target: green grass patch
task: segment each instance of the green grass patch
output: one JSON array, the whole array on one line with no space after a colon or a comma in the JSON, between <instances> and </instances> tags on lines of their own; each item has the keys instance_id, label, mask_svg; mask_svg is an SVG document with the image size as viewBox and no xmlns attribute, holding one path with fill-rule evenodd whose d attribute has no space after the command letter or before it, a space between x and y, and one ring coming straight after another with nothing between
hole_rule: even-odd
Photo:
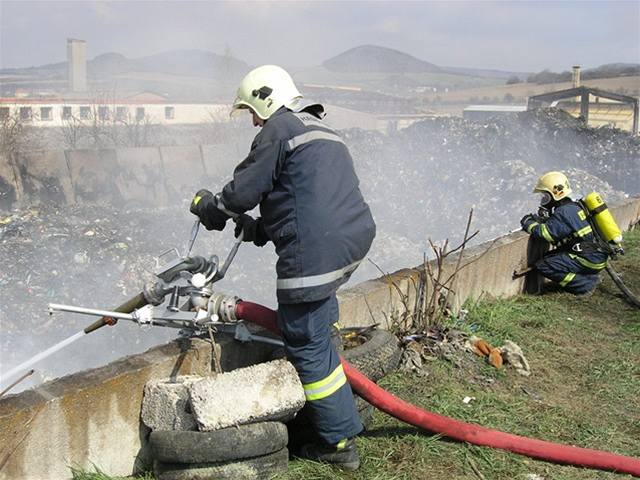
<instances>
[{"instance_id":1,"label":"green grass patch","mask_svg":"<svg viewBox=\"0 0 640 480\"><path fill-rule=\"evenodd\" d=\"M101 469L94 465L92 469L88 470L78 467L69 467L72 475L72 480L154 480L154 477L152 473L146 473L140 476L132 477L114 477L104 473Z\"/></svg>"},{"instance_id":2,"label":"green grass patch","mask_svg":"<svg viewBox=\"0 0 640 480\"><path fill-rule=\"evenodd\" d=\"M508 368L498 371L471 355L471 368L466 361L459 367L442 359L426 363L426 377L398 372L383 379L381 385L401 398L436 413L507 432L535 438L640 457L640 312L627 303L606 273L602 273L603 281L591 297L577 297L564 293L481 301L472 307L466 319L466 326L473 325L474 333L498 347L508 339L520 345L531 365L532 375L527 378ZM480 479L526 479L528 474L538 474L546 480L611 479L632 478L624 475L552 464L498 450L459 443L425 433L376 411L372 428L357 438L362 462L361 469L351 474L312 462L297 460L291 462L289 472L278 480L311 479ZM640 294L640 229L625 235L626 254L612 263L632 291ZM467 396L476 398L468 405L461 401Z\"/></svg>"}]
</instances>

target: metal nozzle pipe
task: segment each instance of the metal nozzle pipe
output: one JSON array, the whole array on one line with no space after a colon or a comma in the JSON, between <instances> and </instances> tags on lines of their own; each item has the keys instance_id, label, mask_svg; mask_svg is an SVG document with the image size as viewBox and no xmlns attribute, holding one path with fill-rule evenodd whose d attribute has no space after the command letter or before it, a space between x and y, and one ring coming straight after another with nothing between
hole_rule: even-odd
<instances>
[{"instance_id":1,"label":"metal nozzle pipe","mask_svg":"<svg viewBox=\"0 0 640 480\"><path fill-rule=\"evenodd\" d=\"M135 310L143 307L149 303L142 292L141 292L114 309L113 311L124 313L130 313ZM113 325L116 321L110 317L101 317L101 318L84 329L84 333L88 334L106 325Z\"/></svg>"}]
</instances>

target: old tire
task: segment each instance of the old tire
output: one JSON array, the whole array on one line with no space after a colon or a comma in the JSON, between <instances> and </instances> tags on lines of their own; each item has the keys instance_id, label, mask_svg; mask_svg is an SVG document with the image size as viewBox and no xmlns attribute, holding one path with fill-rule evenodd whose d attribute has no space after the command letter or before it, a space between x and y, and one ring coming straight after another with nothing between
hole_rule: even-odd
<instances>
[{"instance_id":1,"label":"old tire","mask_svg":"<svg viewBox=\"0 0 640 480\"><path fill-rule=\"evenodd\" d=\"M289 455L287 447L267 455L235 461L223 462L213 462L189 464L154 462L154 474L157 480L267 480L276 475L287 471Z\"/></svg>"},{"instance_id":2,"label":"old tire","mask_svg":"<svg viewBox=\"0 0 640 480\"><path fill-rule=\"evenodd\" d=\"M401 352L396 337L391 333L385 330L375 329L371 331L363 333L366 339L363 344L353 348L345 349L342 353L343 357L351 364L371 380L376 382L397 368L401 357Z\"/></svg>"},{"instance_id":3,"label":"old tire","mask_svg":"<svg viewBox=\"0 0 640 480\"><path fill-rule=\"evenodd\" d=\"M260 422L236 427L231 427L208 432L192 431L152 431L149 440L153 458L161 462L187 464L219 462L263 456L280 450L286 446L288 442L287 428L282 422Z\"/></svg>"},{"instance_id":4,"label":"old tire","mask_svg":"<svg viewBox=\"0 0 640 480\"><path fill-rule=\"evenodd\" d=\"M365 431L370 429L371 425L373 421L373 417L375 410L374 406L365 402L363 402L367 404L358 411L359 415Z\"/></svg>"}]
</instances>

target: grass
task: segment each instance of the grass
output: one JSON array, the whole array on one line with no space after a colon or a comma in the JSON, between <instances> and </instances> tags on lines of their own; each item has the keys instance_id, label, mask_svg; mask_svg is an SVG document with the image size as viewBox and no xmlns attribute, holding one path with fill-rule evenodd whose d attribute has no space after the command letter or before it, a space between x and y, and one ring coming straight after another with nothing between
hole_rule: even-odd
<instances>
[{"instance_id":1,"label":"grass","mask_svg":"<svg viewBox=\"0 0 640 480\"><path fill-rule=\"evenodd\" d=\"M496 346L509 339L521 346L531 365L531 377L522 377L512 369L496 370L474 357L461 368L442 360L428 362L426 378L399 372L383 379L381 385L398 396L430 411L502 431L552 441L640 457L640 313L625 302L608 276L603 273L603 282L591 298L576 297L563 293L482 301L473 307L467 318L468 325L475 324L475 333ZM528 474L536 474L546 479L622 479L630 476L552 464L497 450L454 442L424 433L377 411L372 428L357 439L362 461L360 470L353 473L343 473L312 462L297 460L290 462L289 472L277 480L318 479L494 479L526 479ZM640 229L625 236L627 254L614 262L614 268L619 271L632 291L640 293ZM476 397L469 405L461 402L465 396Z\"/></svg>"},{"instance_id":2,"label":"grass","mask_svg":"<svg viewBox=\"0 0 640 480\"><path fill-rule=\"evenodd\" d=\"M461 368L443 360L428 361L425 378L403 372L390 375L380 382L383 387L400 397L430 411L502 431L546 440L640 457L640 311L629 306L621 297L612 281L603 273L603 282L592 297L576 297L562 293L481 301L473 306L467 318L467 325L474 325L475 333L496 346L508 339L520 345L531 365L532 375L524 378L512 369L495 370L471 354ZM377 411L371 429L357 438L362 464L357 472L347 473L310 461L295 460L290 462L289 471L276 480L364 479L368 480L459 479L527 479L529 474L536 474L547 480L624 479L630 476L553 464L502 451L450 441L402 423ZM613 263L633 292L640 292L640 229L626 235L627 255ZM73 470L73 480L114 480L98 470L94 473ZM462 402L465 395L476 398L469 405ZM151 475L138 478L152 480Z\"/></svg>"},{"instance_id":3,"label":"grass","mask_svg":"<svg viewBox=\"0 0 640 480\"><path fill-rule=\"evenodd\" d=\"M72 475L72 480L124 480L129 479L134 480L154 480L154 477L150 472L136 477L113 477L103 472L101 469L94 465L91 472L79 467L69 467Z\"/></svg>"}]
</instances>

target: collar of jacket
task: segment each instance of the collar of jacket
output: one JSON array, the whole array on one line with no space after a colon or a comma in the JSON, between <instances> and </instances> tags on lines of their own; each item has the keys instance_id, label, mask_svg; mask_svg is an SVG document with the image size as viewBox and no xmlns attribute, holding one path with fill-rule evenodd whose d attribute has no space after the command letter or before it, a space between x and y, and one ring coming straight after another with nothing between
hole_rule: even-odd
<instances>
[{"instance_id":1,"label":"collar of jacket","mask_svg":"<svg viewBox=\"0 0 640 480\"><path fill-rule=\"evenodd\" d=\"M570 197L566 197L558 201L554 201L552 207L554 211L558 208L564 205L571 203L573 203L573 201Z\"/></svg>"},{"instance_id":2,"label":"collar of jacket","mask_svg":"<svg viewBox=\"0 0 640 480\"><path fill-rule=\"evenodd\" d=\"M308 100L301 99L295 104L288 107L284 106L280 108L275 112L271 116L265 123L276 116L280 115L288 111L291 111L295 113L307 112L315 116L320 119L324 118L326 114L323 106L319 103Z\"/></svg>"}]
</instances>

